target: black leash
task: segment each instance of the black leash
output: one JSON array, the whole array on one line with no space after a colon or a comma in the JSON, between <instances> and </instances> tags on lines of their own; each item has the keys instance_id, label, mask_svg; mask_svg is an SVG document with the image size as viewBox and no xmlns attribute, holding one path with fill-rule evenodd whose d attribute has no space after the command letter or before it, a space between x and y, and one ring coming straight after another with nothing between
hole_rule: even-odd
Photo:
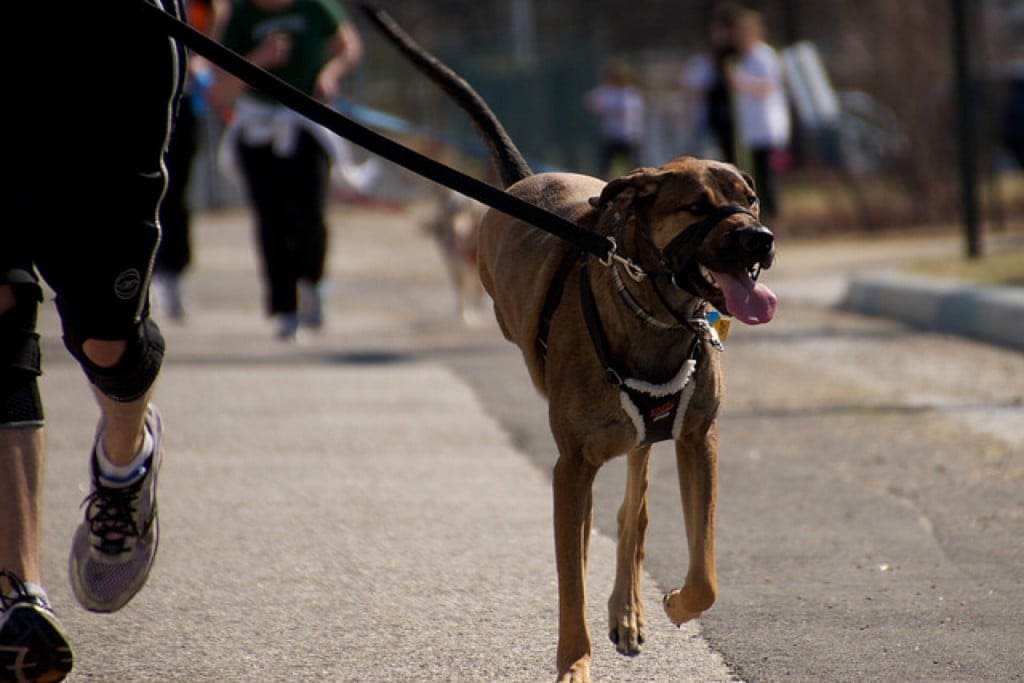
<instances>
[{"instance_id":1,"label":"black leash","mask_svg":"<svg viewBox=\"0 0 1024 683\"><path fill-rule=\"evenodd\" d=\"M430 158L379 134L310 97L274 75L262 69L146 0L138 0L135 4L143 20L153 23L169 36L252 87L262 91L301 115L359 146L418 175L472 198L501 212L577 244L581 248L606 261L614 257L614 243L604 236L581 227L571 221Z\"/></svg>"}]
</instances>

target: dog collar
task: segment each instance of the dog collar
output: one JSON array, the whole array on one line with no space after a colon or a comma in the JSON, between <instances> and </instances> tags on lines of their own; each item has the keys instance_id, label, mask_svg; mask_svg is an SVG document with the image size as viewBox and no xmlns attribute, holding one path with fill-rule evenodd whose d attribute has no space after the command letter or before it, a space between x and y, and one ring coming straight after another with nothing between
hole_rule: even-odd
<instances>
[{"instance_id":1,"label":"dog collar","mask_svg":"<svg viewBox=\"0 0 1024 683\"><path fill-rule=\"evenodd\" d=\"M611 270L615 286L620 298L634 315L637 318L646 324L658 329L667 330L681 329L689 326L677 321L669 323L660 320L644 308L636 298L629 290L618 271L614 266Z\"/></svg>"}]
</instances>

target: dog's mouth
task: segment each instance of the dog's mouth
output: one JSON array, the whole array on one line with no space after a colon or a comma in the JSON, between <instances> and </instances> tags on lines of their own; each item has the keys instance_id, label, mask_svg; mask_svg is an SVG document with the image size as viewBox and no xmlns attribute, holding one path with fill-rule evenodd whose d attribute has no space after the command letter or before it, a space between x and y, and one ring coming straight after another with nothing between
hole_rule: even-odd
<instances>
[{"instance_id":1,"label":"dog's mouth","mask_svg":"<svg viewBox=\"0 0 1024 683\"><path fill-rule=\"evenodd\" d=\"M761 266L760 262L751 267L728 272L713 271L700 267L705 280L720 292L722 311L746 324L752 325L767 323L774 317L777 305L777 297L769 288L757 281Z\"/></svg>"},{"instance_id":2,"label":"dog's mouth","mask_svg":"<svg viewBox=\"0 0 1024 683\"><path fill-rule=\"evenodd\" d=\"M747 265L741 265L733 269L708 267L694 261L676 278L686 283L692 292L705 299L721 312L749 325L763 324L769 322L774 316L777 305L777 297L768 287L757 281L761 269L770 267L772 259L766 258Z\"/></svg>"}]
</instances>

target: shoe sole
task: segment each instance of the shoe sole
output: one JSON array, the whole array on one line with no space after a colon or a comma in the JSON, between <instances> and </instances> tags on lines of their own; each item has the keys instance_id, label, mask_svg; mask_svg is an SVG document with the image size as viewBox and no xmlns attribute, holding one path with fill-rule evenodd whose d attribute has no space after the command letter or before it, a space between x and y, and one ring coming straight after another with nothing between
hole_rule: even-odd
<instances>
[{"instance_id":1,"label":"shoe sole","mask_svg":"<svg viewBox=\"0 0 1024 683\"><path fill-rule=\"evenodd\" d=\"M0 683L55 683L64 680L73 667L73 653L59 626L48 613L32 605L15 605L5 615L3 633L19 633L27 642L17 644L0 644Z\"/></svg>"}]
</instances>

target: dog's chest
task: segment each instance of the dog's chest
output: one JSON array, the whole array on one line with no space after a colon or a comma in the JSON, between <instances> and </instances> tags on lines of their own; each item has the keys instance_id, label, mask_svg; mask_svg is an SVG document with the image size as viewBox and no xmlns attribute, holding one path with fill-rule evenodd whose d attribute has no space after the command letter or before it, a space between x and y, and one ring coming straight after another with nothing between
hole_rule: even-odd
<instances>
[{"instance_id":1,"label":"dog's chest","mask_svg":"<svg viewBox=\"0 0 1024 683\"><path fill-rule=\"evenodd\" d=\"M637 435L635 446L651 444L663 441L678 439L681 433L688 406L696 385L694 374L696 363L694 359L688 359L671 381L661 384L654 384L641 380L630 378L623 379L619 387L620 405L632 422Z\"/></svg>"}]
</instances>

